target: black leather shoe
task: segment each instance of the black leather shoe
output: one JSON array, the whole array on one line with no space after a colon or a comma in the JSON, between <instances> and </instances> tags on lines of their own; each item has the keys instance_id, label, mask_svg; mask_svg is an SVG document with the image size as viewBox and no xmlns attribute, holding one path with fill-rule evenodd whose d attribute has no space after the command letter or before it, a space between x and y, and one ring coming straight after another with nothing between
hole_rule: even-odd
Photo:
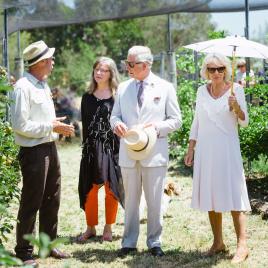
<instances>
[{"instance_id":1,"label":"black leather shoe","mask_svg":"<svg viewBox=\"0 0 268 268\"><path fill-rule=\"evenodd\" d=\"M137 251L137 249L135 248L134 248L125 247L121 248L118 254L118 257L124 257L132 253L138 252Z\"/></svg>"},{"instance_id":2,"label":"black leather shoe","mask_svg":"<svg viewBox=\"0 0 268 268\"><path fill-rule=\"evenodd\" d=\"M28 267L38 267L38 263L36 261L33 257L32 255L19 256L17 255L16 257L22 260L23 264Z\"/></svg>"},{"instance_id":3,"label":"black leather shoe","mask_svg":"<svg viewBox=\"0 0 268 268\"><path fill-rule=\"evenodd\" d=\"M38 267L38 264L31 254L28 254L24 255L16 255L16 258L20 259L23 263L25 266L30 267Z\"/></svg>"},{"instance_id":4,"label":"black leather shoe","mask_svg":"<svg viewBox=\"0 0 268 268\"><path fill-rule=\"evenodd\" d=\"M156 257L161 257L165 255L165 254L161 248L162 247L154 247L150 249L151 254Z\"/></svg>"},{"instance_id":5,"label":"black leather shoe","mask_svg":"<svg viewBox=\"0 0 268 268\"><path fill-rule=\"evenodd\" d=\"M70 255L59 250L60 249L55 248L51 250L50 256L57 259L63 259L70 258Z\"/></svg>"},{"instance_id":6,"label":"black leather shoe","mask_svg":"<svg viewBox=\"0 0 268 268\"><path fill-rule=\"evenodd\" d=\"M34 267L34 268L38 267L38 263L33 259L29 259L24 261L23 260L23 264L28 267Z\"/></svg>"}]
</instances>

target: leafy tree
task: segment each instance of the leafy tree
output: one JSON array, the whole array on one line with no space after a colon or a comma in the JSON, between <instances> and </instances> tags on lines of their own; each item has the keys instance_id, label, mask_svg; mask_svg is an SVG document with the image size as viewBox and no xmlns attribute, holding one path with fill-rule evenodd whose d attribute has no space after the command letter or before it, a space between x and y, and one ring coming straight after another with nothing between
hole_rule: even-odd
<instances>
[{"instance_id":1,"label":"leafy tree","mask_svg":"<svg viewBox=\"0 0 268 268\"><path fill-rule=\"evenodd\" d=\"M113 58L118 65L121 60L125 59L129 48L134 45L145 45L145 38L142 31L142 25L136 20L119 20L111 23L110 22L102 23L102 37L106 46L107 50L107 54Z\"/></svg>"},{"instance_id":2,"label":"leafy tree","mask_svg":"<svg viewBox=\"0 0 268 268\"><path fill-rule=\"evenodd\" d=\"M67 87L74 83L82 93L85 89L89 74L91 71L92 64L96 57L103 55L113 58L119 66L121 60L125 59L128 50L131 46L140 44L149 46L155 54L167 50L167 15L140 18L82 24L68 25L46 29L46 28L30 31L32 41L43 39L48 45L56 47L56 64L54 72L50 78L52 86L60 86ZM192 14L178 13L171 15L173 25L172 32L174 48L205 37L208 30L213 30L214 26L210 22L210 14ZM94 4L84 1L76 0L74 3L77 10L81 17L88 16L88 12L92 13L96 19L100 12L104 13L107 8L107 15L111 9L117 11L129 9L127 14L131 15L132 9L139 8L135 5L136 1L128 2L127 4L123 1L115 1L107 3L103 1L95 1ZM154 5L154 1L148 0L142 3L145 7ZM71 12L68 8L62 7L65 13ZM111 4L117 7L109 6Z\"/></svg>"},{"instance_id":3,"label":"leafy tree","mask_svg":"<svg viewBox=\"0 0 268 268\"><path fill-rule=\"evenodd\" d=\"M209 31L208 34L208 38L211 39L215 39L224 38L226 37L226 33L223 29L223 31Z\"/></svg>"},{"instance_id":4,"label":"leafy tree","mask_svg":"<svg viewBox=\"0 0 268 268\"><path fill-rule=\"evenodd\" d=\"M50 46L56 47L56 67L53 76L53 86L57 80L59 85L69 85L76 82L81 89L85 87L85 82L88 78L88 74L92 65L92 60L96 57L102 55L111 56L119 66L121 60L125 59L128 50L131 46L140 44L149 46L155 54L167 50L167 15L158 16L102 22L70 25L30 31L32 41L43 39ZM172 15L172 32L174 47L180 46L202 38L207 36L207 31L211 31L215 27L210 23L210 14L194 14L178 13ZM126 7L123 1L117 1L113 2L118 8L111 7L102 1L94 2L94 5L83 1L76 0L75 5L81 17L89 15L84 12L91 12L96 18L99 13L112 8L115 10L125 9ZM144 3L144 9L148 5L153 6L154 2L149 0ZM135 8L135 0L133 0L133 4L127 3L127 8L131 7ZM85 57L89 51L90 56ZM89 71L85 75L85 69ZM67 64L71 63L72 67ZM87 67L85 68L87 59ZM128 13L131 14L131 9Z\"/></svg>"},{"instance_id":5,"label":"leafy tree","mask_svg":"<svg viewBox=\"0 0 268 268\"><path fill-rule=\"evenodd\" d=\"M176 13L171 15L171 26L172 42L174 50L183 45L199 41L203 39L207 39L207 31L213 31L216 27L210 22L211 18L211 15L206 13ZM161 51L166 51L168 48L168 15L158 15L160 16L146 17L138 19L143 26L143 32L146 39L146 44L152 49L154 53L158 53Z\"/></svg>"},{"instance_id":6,"label":"leafy tree","mask_svg":"<svg viewBox=\"0 0 268 268\"><path fill-rule=\"evenodd\" d=\"M28 12L22 11L24 16L24 17L31 16L31 20L36 22L37 24L41 17L43 19L41 20L45 20L49 21L53 26L53 18L59 19L58 18L59 16L67 19L73 16L75 11L66 5L65 5L63 1L53 0L48 0L46 1L34 1L33 10L32 12ZM52 6L55 8L51 9L51 7ZM26 7L23 9L27 9L27 5ZM42 27L42 23L40 26ZM61 2L63 3L58 3Z\"/></svg>"},{"instance_id":7,"label":"leafy tree","mask_svg":"<svg viewBox=\"0 0 268 268\"><path fill-rule=\"evenodd\" d=\"M263 44L267 45L268 43L268 23L265 21L264 20L262 27L260 27L258 33L256 35L256 41L261 42Z\"/></svg>"},{"instance_id":8,"label":"leafy tree","mask_svg":"<svg viewBox=\"0 0 268 268\"><path fill-rule=\"evenodd\" d=\"M50 76L52 86L61 86L66 88L72 84L75 84L81 92L85 90L91 69L96 57L104 55L109 56L115 60L119 64L121 60L125 58L129 47L135 44L143 44L144 40L141 32L141 27L136 21L130 20L126 20L122 21L102 22L92 24L70 25L45 29L31 30L31 40L34 41L42 39L50 46L56 47L56 51L55 55L56 59L56 65L51 77Z\"/></svg>"},{"instance_id":9,"label":"leafy tree","mask_svg":"<svg viewBox=\"0 0 268 268\"><path fill-rule=\"evenodd\" d=\"M54 87L59 86L63 88L67 88L71 85L76 85L80 93L84 92L87 86L87 82L89 81L89 74L90 74L93 62L96 56L92 50L90 46L83 42L79 43L81 49L80 53L76 53L71 49L64 50L61 56L62 57L61 61L61 65L57 66L57 58L56 61L56 66L51 77L51 86Z\"/></svg>"}]
</instances>

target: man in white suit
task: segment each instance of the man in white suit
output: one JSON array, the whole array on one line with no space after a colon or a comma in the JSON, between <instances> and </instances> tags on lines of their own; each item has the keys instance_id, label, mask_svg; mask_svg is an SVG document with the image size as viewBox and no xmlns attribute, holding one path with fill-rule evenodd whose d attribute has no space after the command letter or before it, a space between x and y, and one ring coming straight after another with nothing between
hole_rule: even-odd
<instances>
[{"instance_id":1,"label":"man in white suit","mask_svg":"<svg viewBox=\"0 0 268 268\"><path fill-rule=\"evenodd\" d=\"M139 233L139 208L141 193L143 187L148 208L147 239L147 245L152 256L163 256L164 253L161 248L161 240L162 224L161 205L168 162L168 149L167 134L181 127L181 113L177 101L176 92L172 84L158 77L151 72L151 68L153 61L153 57L149 48L142 46L135 46L129 49L126 63L128 72L131 78L120 84L118 90L114 106L111 117L111 125L115 133L121 138L120 142L119 163L122 174L125 192L125 220L124 231L120 256L124 256L135 251ZM153 148L146 158L138 161L131 158L127 151L126 145L123 138L129 129L137 125L144 127L153 127L157 134L157 139Z\"/></svg>"}]
</instances>

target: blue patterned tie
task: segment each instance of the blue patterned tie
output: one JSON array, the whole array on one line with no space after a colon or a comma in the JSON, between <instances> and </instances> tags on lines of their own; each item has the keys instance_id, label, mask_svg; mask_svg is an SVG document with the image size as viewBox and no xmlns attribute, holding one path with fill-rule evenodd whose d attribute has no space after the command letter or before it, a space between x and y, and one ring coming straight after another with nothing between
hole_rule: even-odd
<instances>
[{"instance_id":1,"label":"blue patterned tie","mask_svg":"<svg viewBox=\"0 0 268 268\"><path fill-rule=\"evenodd\" d=\"M140 108L141 108L143 103L144 97L144 90L143 81L138 82L140 83L139 90L138 89L137 99L139 107Z\"/></svg>"}]
</instances>

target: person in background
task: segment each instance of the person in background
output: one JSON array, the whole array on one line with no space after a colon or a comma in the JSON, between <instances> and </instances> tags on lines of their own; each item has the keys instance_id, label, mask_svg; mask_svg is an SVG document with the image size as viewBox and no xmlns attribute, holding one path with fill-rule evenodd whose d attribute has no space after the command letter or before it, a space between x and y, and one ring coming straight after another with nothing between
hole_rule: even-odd
<instances>
[{"instance_id":1,"label":"person in background","mask_svg":"<svg viewBox=\"0 0 268 268\"><path fill-rule=\"evenodd\" d=\"M105 191L105 209L106 223L104 227L102 239L105 241L112 241L112 226L115 222L118 208L118 200L124 207L124 192L121 174L118 164L119 140L112 130L109 122L111 113L114 103L114 97L116 93L119 81L119 75L115 64L113 60L107 57L101 57L94 63L91 80L88 92L83 95L81 103L81 112L83 140L82 159L81 158L79 181L79 188L80 207L85 211L87 226L86 231L78 237L78 241L83 242L92 237L96 237L96 226L98 223L98 192L100 187L104 185Z\"/></svg>"},{"instance_id":2,"label":"person in background","mask_svg":"<svg viewBox=\"0 0 268 268\"><path fill-rule=\"evenodd\" d=\"M37 266L36 262L33 258L33 247L30 242L24 239L24 234L34 234L35 223L38 210L39 212L39 231L48 234L51 240L55 239L57 235L58 213L60 202L61 176L60 165L55 142L58 133L67 136L72 135L74 130L72 126L60 122L65 118L56 118L50 89L46 81L53 69L54 63L53 55L56 48L49 48L44 41L37 41L24 48L23 55L29 70L25 73L23 77L16 82L12 98L11 111L12 126L15 134L15 141L20 147L18 158L19 159L23 180L23 184L18 215L16 238L17 244L15 248L16 256L22 260L26 265ZM57 249L53 249L50 254L54 258L65 258L69 256Z\"/></svg>"},{"instance_id":3,"label":"person in background","mask_svg":"<svg viewBox=\"0 0 268 268\"><path fill-rule=\"evenodd\" d=\"M68 98L68 97L63 94L62 90L56 87L57 88L52 89L52 92L53 100L56 112L56 115L60 117L65 116L66 116L65 123L70 124L73 116L73 114L72 110L70 106L70 102Z\"/></svg>"},{"instance_id":4,"label":"person in background","mask_svg":"<svg viewBox=\"0 0 268 268\"><path fill-rule=\"evenodd\" d=\"M111 117L111 124L114 131L121 139L120 144L119 163L122 173L125 192L125 217L124 232L122 242L122 247L119 253L120 258L137 251L136 247L139 234L139 207L142 190L143 187L148 210L147 243L150 254L160 257L164 255L161 245L162 221L161 205L163 198L164 188L168 162L168 148L167 135L181 126L181 114L177 100L176 92L172 84L160 78L151 72L153 60L153 56L150 49L144 46L135 46L129 49L126 64L130 79L120 84ZM149 135L142 135L147 138L147 145L144 146L134 151L129 155L126 145L124 141L127 134L130 129L138 125L140 130L131 133L146 133L146 128L153 129L149 133L155 134L155 144L152 150L148 155L143 152L150 143ZM145 155L146 158L138 160L130 155ZM140 138L139 135L133 134L133 140Z\"/></svg>"},{"instance_id":5,"label":"person in background","mask_svg":"<svg viewBox=\"0 0 268 268\"><path fill-rule=\"evenodd\" d=\"M67 96L69 100L70 106L70 108L72 112L71 122L74 127L75 136L78 137L82 136L81 135L80 127L78 122L81 121L80 115L81 117L80 110L78 107L80 104L81 103L77 104L77 86L73 84L69 86L71 87L70 88L67 93Z\"/></svg>"},{"instance_id":6,"label":"person in background","mask_svg":"<svg viewBox=\"0 0 268 268\"><path fill-rule=\"evenodd\" d=\"M14 75L10 75L9 81L12 86L14 86L16 82L16 79Z\"/></svg>"},{"instance_id":7,"label":"person in background","mask_svg":"<svg viewBox=\"0 0 268 268\"><path fill-rule=\"evenodd\" d=\"M52 89L52 96L56 113L56 116L61 117L67 117L64 121L64 123L68 124L72 124L74 128L74 132L76 137L80 137L80 128L78 122L79 116L79 112L77 108L75 106L75 96L73 90L71 96L68 92L66 96L61 92L63 91L56 87ZM65 141L70 142L72 141L71 137L65 137ZM59 140L62 140L63 136L59 134Z\"/></svg>"},{"instance_id":8,"label":"person in background","mask_svg":"<svg viewBox=\"0 0 268 268\"><path fill-rule=\"evenodd\" d=\"M73 120L78 120L80 115L79 113L80 113L78 108L77 107L76 101L77 93L77 86L73 84L71 84L69 89L67 93L68 99L69 99L70 107L73 113Z\"/></svg>"},{"instance_id":9,"label":"person in background","mask_svg":"<svg viewBox=\"0 0 268 268\"><path fill-rule=\"evenodd\" d=\"M238 69L236 73L236 77L235 81L239 84L244 88L246 87L246 61L243 59L239 59L237 62L237 69ZM255 84L255 78L253 70L250 70L249 75L249 85L252 86Z\"/></svg>"},{"instance_id":10,"label":"person in background","mask_svg":"<svg viewBox=\"0 0 268 268\"><path fill-rule=\"evenodd\" d=\"M210 82L200 87L197 92L196 107L194 118L191 128L190 134L188 151L185 157L185 163L188 167L194 164L193 182L192 201L191 206L193 208L208 212L209 219L213 234L214 240L212 245L206 254L209 257L226 250L222 234L222 213L230 211L232 216L237 238L237 249L231 263L239 263L245 260L249 253L246 241L246 216L244 212L251 210L248 196L240 148L238 132L238 125L245 127L248 125L248 116L246 103L243 88L238 84L234 83L234 93L231 95L231 84L230 80L231 72L230 60L221 54L210 54L205 57L201 71L201 76Z\"/></svg>"}]
</instances>

